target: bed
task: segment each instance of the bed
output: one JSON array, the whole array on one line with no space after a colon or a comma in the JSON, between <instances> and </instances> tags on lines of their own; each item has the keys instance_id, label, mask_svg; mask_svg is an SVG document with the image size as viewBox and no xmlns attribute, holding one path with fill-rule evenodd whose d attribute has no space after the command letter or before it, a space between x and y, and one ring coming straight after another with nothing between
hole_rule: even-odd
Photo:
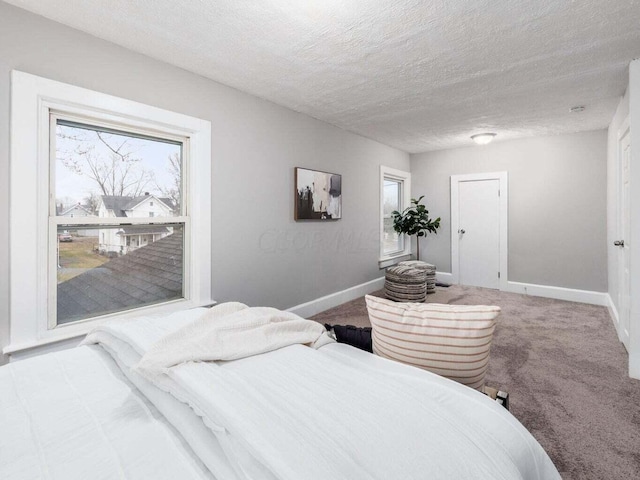
<instances>
[{"instance_id":1,"label":"bed","mask_svg":"<svg viewBox=\"0 0 640 480\"><path fill-rule=\"evenodd\" d=\"M328 339L323 326L274 309L249 309L236 303L209 309L193 309L168 315L104 324L89 335L81 347L8 364L0 368L0 479L131 479L304 480L349 479L557 479L561 478L546 453L528 431L506 410L477 391L431 373L379 357ZM230 325L248 327L233 330Z\"/></svg>"}]
</instances>

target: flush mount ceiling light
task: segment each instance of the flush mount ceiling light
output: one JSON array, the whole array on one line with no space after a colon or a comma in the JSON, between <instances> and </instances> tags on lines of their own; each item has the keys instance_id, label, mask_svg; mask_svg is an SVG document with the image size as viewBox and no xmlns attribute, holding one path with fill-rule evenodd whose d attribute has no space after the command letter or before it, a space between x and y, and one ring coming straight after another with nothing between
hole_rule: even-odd
<instances>
[{"instance_id":1,"label":"flush mount ceiling light","mask_svg":"<svg viewBox=\"0 0 640 480\"><path fill-rule=\"evenodd\" d=\"M472 135L471 138L475 143L481 145L485 145L489 143L493 140L496 135L495 133L482 133L480 134Z\"/></svg>"},{"instance_id":2,"label":"flush mount ceiling light","mask_svg":"<svg viewBox=\"0 0 640 480\"><path fill-rule=\"evenodd\" d=\"M586 107L582 105L578 105L580 106L575 106L570 109L570 112L573 113L579 113L585 111Z\"/></svg>"}]
</instances>

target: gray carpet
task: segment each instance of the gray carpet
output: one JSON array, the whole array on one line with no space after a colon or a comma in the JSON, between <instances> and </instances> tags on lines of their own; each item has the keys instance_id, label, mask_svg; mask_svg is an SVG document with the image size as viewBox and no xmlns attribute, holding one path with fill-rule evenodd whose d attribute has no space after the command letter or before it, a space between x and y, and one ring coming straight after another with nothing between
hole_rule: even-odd
<instances>
[{"instance_id":1,"label":"gray carpet","mask_svg":"<svg viewBox=\"0 0 640 480\"><path fill-rule=\"evenodd\" d=\"M427 302L434 303L499 305L502 309L492 346L486 384L509 391L511 412L536 438L546 450L565 480L640 479L640 381L630 379L627 374L627 354L618 339L607 309L602 307L502 292L472 287L453 286L448 288L437 288L436 293L428 296ZM317 315L312 319L325 323L370 326L363 297Z\"/></svg>"}]
</instances>

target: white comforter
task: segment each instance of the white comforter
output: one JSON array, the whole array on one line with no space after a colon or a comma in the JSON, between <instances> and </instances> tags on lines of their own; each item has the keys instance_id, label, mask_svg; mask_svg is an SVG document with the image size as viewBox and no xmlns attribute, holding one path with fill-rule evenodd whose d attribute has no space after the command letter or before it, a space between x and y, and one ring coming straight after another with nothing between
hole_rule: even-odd
<instances>
[{"instance_id":1,"label":"white comforter","mask_svg":"<svg viewBox=\"0 0 640 480\"><path fill-rule=\"evenodd\" d=\"M66 480L135 479L145 480L208 479L214 478L165 419L126 379L109 354L98 346L89 346L42 356L4 366L0 370L0 480L53 479Z\"/></svg>"},{"instance_id":2,"label":"white comforter","mask_svg":"<svg viewBox=\"0 0 640 480\"><path fill-rule=\"evenodd\" d=\"M424 371L379 358L344 345L330 344L316 350L300 345L291 345L274 351L229 362L187 362L166 369L162 375L148 377L152 384L129 370L129 375L163 401L164 411L183 408L172 420L196 452L204 451L203 443L216 446L216 454L202 461L221 478L314 480L339 479L498 479L559 479L559 475L543 449L518 421L504 409L476 391ZM158 341L170 332L185 326L187 322L164 319L151 321L147 319L102 327L88 338L105 346L126 367L131 367ZM179 425L185 422L197 425L197 434ZM229 476L220 476L220 469L226 470ZM196 423L194 412L203 419Z\"/></svg>"}]
</instances>

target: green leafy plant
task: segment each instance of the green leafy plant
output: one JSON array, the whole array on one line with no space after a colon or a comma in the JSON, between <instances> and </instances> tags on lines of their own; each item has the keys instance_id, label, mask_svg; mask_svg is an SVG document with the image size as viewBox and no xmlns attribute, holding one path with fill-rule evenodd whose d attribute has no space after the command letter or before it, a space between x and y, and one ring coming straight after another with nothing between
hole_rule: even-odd
<instances>
[{"instance_id":1,"label":"green leafy plant","mask_svg":"<svg viewBox=\"0 0 640 480\"><path fill-rule=\"evenodd\" d=\"M417 259L420 260L419 245L420 237L425 237L429 233L437 234L437 230L440 225L440 217L434 220L429 218L429 212L424 205L420 203L425 196L422 196L417 199L411 199L411 205L401 212L397 211L392 212L394 230L400 234L405 234L410 236L417 235Z\"/></svg>"}]
</instances>

